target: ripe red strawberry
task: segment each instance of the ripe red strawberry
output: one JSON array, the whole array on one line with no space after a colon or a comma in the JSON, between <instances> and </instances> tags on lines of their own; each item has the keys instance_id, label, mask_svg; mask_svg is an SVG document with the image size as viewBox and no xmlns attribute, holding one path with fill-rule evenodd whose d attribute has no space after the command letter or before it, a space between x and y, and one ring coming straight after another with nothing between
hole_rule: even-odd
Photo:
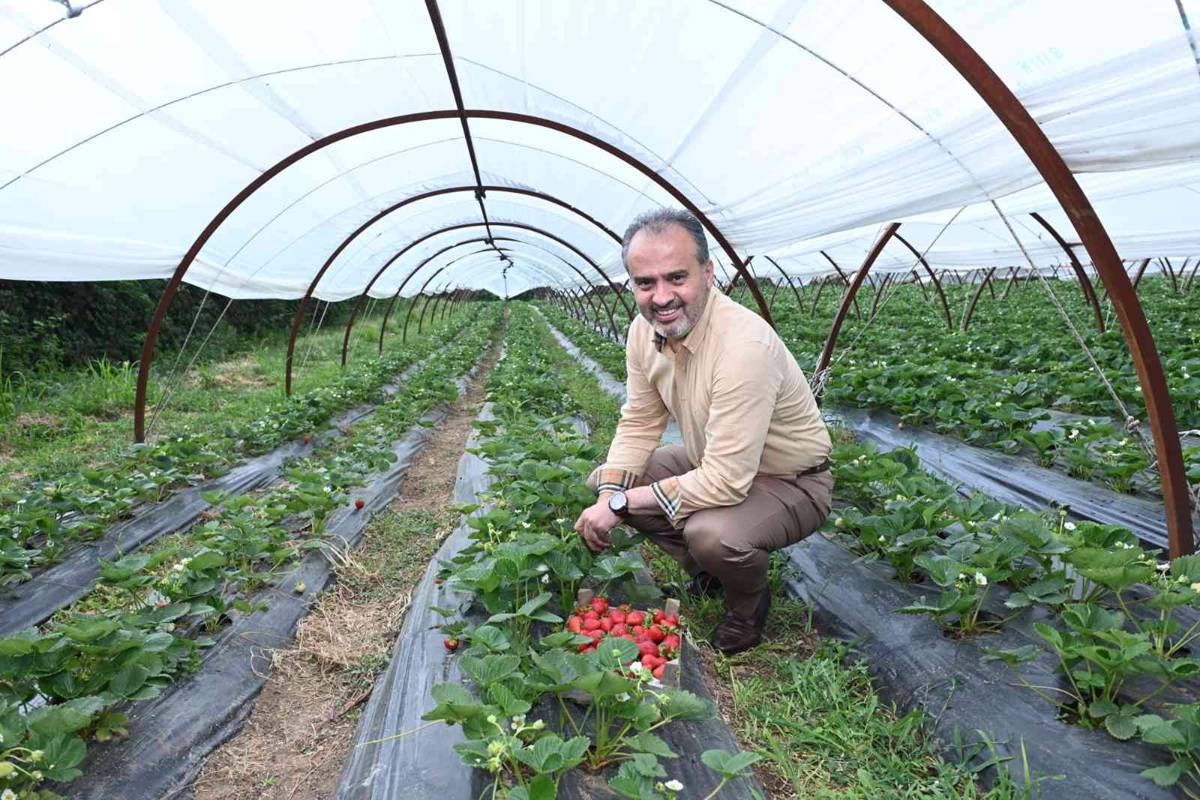
<instances>
[{"instance_id":1,"label":"ripe red strawberry","mask_svg":"<svg viewBox=\"0 0 1200 800\"><path fill-rule=\"evenodd\" d=\"M568 620L566 629L574 633L580 633L582 630L582 619L578 616L571 616Z\"/></svg>"},{"instance_id":2,"label":"ripe red strawberry","mask_svg":"<svg viewBox=\"0 0 1200 800\"><path fill-rule=\"evenodd\" d=\"M679 635L674 633L669 633L664 638L662 644L663 650L672 653L676 652L680 649L681 643Z\"/></svg>"},{"instance_id":3,"label":"ripe red strawberry","mask_svg":"<svg viewBox=\"0 0 1200 800\"><path fill-rule=\"evenodd\" d=\"M453 652L458 649L460 644L460 640L454 637L447 637L443 643L446 650Z\"/></svg>"},{"instance_id":4,"label":"ripe red strawberry","mask_svg":"<svg viewBox=\"0 0 1200 800\"><path fill-rule=\"evenodd\" d=\"M661 680L663 679L665 665L660 665L652 670L652 674L654 678Z\"/></svg>"},{"instance_id":5,"label":"ripe red strawberry","mask_svg":"<svg viewBox=\"0 0 1200 800\"><path fill-rule=\"evenodd\" d=\"M609 605L607 600L602 597L594 597L590 602L591 606L598 614L602 614L608 610Z\"/></svg>"},{"instance_id":6,"label":"ripe red strawberry","mask_svg":"<svg viewBox=\"0 0 1200 800\"><path fill-rule=\"evenodd\" d=\"M626 622L626 613L619 609L613 609L609 611L609 617L613 622L614 624Z\"/></svg>"},{"instance_id":7,"label":"ripe red strawberry","mask_svg":"<svg viewBox=\"0 0 1200 800\"><path fill-rule=\"evenodd\" d=\"M584 611L582 615L584 619L592 619L599 620L599 614L593 609L589 607Z\"/></svg>"},{"instance_id":8,"label":"ripe red strawberry","mask_svg":"<svg viewBox=\"0 0 1200 800\"><path fill-rule=\"evenodd\" d=\"M599 642L605 636L605 632L599 629L586 630L586 623L585 628L584 635L590 636L594 643Z\"/></svg>"},{"instance_id":9,"label":"ripe red strawberry","mask_svg":"<svg viewBox=\"0 0 1200 800\"><path fill-rule=\"evenodd\" d=\"M585 632L592 632L600 629L600 621L593 617L589 618L585 617L582 623L582 630Z\"/></svg>"},{"instance_id":10,"label":"ripe red strawberry","mask_svg":"<svg viewBox=\"0 0 1200 800\"><path fill-rule=\"evenodd\" d=\"M678 627L679 623L679 619L678 616L670 615L663 618L662 625L673 628Z\"/></svg>"},{"instance_id":11,"label":"ripe red strawberry","mask_svg":"<svg viewBox=\"0 0 1200 800\"><path fill-rule=\"evenodd\" d=\"M594 642L592 643L583 643L578 646L578 652L583 653L589 652L595 649L596 646Z\"/></svg>"},{"instance_id":12,"label":"ripe red strawberry","mask_svg":"<svg viewBox=\"0 0 1200 800\"><path fill-rule=\"evenodd\" d=\"M644 654L641 659L641 663L652 670L656 667L665 662L662 658L653 654Z\"/></svg>"},{"instance_id":13,"label":"ripe red strawberry","mask_svg":"<svg viewBox=\"0 0 1200 800\"><path fill-rule=\"evenodd\" d=\"M365 501L362 498L356 499L354 504L356 509L361 510L365 505Z\"/></svg>"},{"instance_id":14,"label":"ripe red strawberry","mask_svg":"<svg viewBox=\"0 0 1200 800\"><path fill-rule=\"evenodd\" d=\"M613 628L613 624L611 618L606 617L600 620L600 628L606 632L610 632Z\"/></svg>"},{"instance_id":15,"label":"ripe red strawberry","mask_svg":"<svg viewBox=\"0 0 1200 800\"><path fill-rule=\"evenodd\" d=\"M616 623L612 625L610 632L613 636L620 637L626 636L628 632L627 627L621 623Z\"/></svg>"},{"instance_id":16,"label":"ripe red strawberry","mask_svg":"<svg viewBox=\"0 0 1200 800\"><path fill-rule=\"evenodd\" d=\"M647 631L648 638L652 641L656 643L662 642L665 638L665 633L659 625L655 624L650 627Z\"/></svg>"},{"instance_id":17,"label":"ripe red strawberry","mask_svg":"<svg viewBox=\"0 0 1200 800\"><path fill-rule=\"evenodd\" d=\"M660 609L656 609L653 614L653 623L662 623L666 616L664 611Z\"/></svg>"},{"instance_id":18,"label":"ripe red strawberry","mask_svg":"<svg viewBox=\"0 0 1200 800\"><path fill-rule=\"evenodd\" d=\"M658 656L660 653L658 646L652 642L643 641L638 644L639 651L643 656L648 655Z\"/></svg>"},{"instance_id":19,"label":"ripe red strawberry","mask_svg":"<svg viewBox=\"0 0 1200 800\"><path fill-rule=\"evenodd\" d=\"M628 628L635 638L642 638L645 634L645 629L640 625L635 625Z\"/></svg>"},{"instance_id":20,"label":"ripe red strawberry","mask_svg":"<svg viewBox=\"0 0 1200 800\"><path fill-rule=\"evenodd\" d=\"M632 611L627 613L625 622L629 626L640 626L644 622L645 616L644 612L640 611Z\"/></svg>"}]
</instances>

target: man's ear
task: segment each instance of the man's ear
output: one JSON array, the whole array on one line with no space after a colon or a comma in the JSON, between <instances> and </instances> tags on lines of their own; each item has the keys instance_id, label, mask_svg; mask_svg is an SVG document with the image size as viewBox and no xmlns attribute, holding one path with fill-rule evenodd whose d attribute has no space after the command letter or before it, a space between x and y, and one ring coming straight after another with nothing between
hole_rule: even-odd
<instances>
[{"instance_id":1,"label":"man's ear","mask_svg":"<svg viewBox=\"0 0 1200 800\"><path fill-rule=\"evenodd\" d=\"M714 278L715 272L713 259L709 258L703 267L705 280L705 284L710 286L714 285Z\"/></svg>"}]
</instances>

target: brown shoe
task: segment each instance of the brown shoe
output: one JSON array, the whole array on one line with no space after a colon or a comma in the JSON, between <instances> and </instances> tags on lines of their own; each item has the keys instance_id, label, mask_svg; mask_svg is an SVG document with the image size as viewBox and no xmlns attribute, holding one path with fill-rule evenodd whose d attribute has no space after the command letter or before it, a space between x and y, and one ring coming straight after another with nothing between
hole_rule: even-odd
<instances>
[{"instance_id":1,"label":"brown shoe","mask_svg":"<svg viewBox=\"0 0 1200 800\"><path fill-rule=\"evenodd\" d=\"M714 648L726 655L731 655L751 648L760 643L771 603L771 594L769 586L763 592L753 617L749 619L733 611L728 612L714 633L711 643Z\"/></svg>"}]
</instances>

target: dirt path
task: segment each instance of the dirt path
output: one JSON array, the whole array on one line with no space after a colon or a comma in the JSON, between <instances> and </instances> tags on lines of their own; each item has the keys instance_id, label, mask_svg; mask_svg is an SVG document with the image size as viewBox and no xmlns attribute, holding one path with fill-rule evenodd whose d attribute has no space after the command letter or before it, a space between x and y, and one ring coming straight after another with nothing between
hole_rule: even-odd
<instances>
[{"instance_id":1,"label":"dirt path","mask_svg":"<svg viewBox=\"0 0 1200 800\"><path fill-rule=\"evenodd\" d=\"M353 560L338 570L338 580L299 626L294 649L274 653L272 674L242 732L210 757L193 787L195 800L324 800L334 796L344 761L352 742L358 714L377 675L385 668L408 605L409 593L458 517L450 509L457 466L473 421L484 398L484 383L499 354L495 348L488 355L478 376L451 407L450 414L435 430L425 449L417 456L390 508L369 525L363 546L353 554Z\"/></svg>"}]
</instances>

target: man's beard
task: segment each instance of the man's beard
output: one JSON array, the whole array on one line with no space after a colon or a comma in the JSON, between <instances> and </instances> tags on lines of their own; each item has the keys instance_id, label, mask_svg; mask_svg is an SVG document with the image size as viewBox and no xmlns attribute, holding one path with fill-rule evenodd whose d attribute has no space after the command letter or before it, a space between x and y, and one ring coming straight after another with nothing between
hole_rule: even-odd
<instances>
[{"instance_id":1,"label":"man's beard","mask_svg":"<svg viewBox=\"0 0 1200 800\"><path fill-rule=\"evenodd\" d=\"M677 300L665 306L657 306L651 305L645 316L657 334L666 338L677 339L684 337L694 328L703 312L707 301L709 289L706 287L705 291L691 303L685 304ZM668 310L678 308L682 310L676 319L668 323L660 323L656 317L656 312Z\"/></svg>"}]
</instances>

